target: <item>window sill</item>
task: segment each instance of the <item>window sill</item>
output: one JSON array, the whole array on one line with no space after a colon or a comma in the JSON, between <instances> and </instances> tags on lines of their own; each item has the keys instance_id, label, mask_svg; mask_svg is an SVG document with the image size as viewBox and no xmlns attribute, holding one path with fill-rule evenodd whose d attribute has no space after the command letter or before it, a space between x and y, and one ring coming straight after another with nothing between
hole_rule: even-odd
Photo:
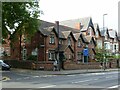
<instances>
[{"instance_id":1,"label":"window sill","mask_svg":"<svg viewBox=\"0 0 120 90\"><path fill-rule=\"evenodd\" d=\"M51 45L55 45L55 43L48 43Z\"/></svg>"}]
</instances>

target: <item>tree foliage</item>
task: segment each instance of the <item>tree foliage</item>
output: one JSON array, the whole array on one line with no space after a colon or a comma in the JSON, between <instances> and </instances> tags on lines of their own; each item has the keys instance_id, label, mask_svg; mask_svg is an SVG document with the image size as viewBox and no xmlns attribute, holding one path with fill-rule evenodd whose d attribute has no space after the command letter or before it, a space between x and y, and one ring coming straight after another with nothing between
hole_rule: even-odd
<instances>
[{"instance_id":1,"label":"tree foliage","mask_svg":"<svg viewBox=\"0 0 120 90\"><path fill-rule=\"evenodd\" d=\"M35 0L31 0L30 2L3 2L2 5L2 34L3 38L8 38L8 34L10 36L11 46L13 46L13 44L15 41L19 41L20 50L19 51L19 58L21 58L21 47L22 49L21 45L22 39L23 34L25 38L28 39L28 38L30 39L38 29L39 22L38 22L37 18L39 17L40 13L39 6L39 2L35 2Z\"/></svg>"},{"instance_id":2,"label":"tree foliage","mask_svg":"<svg viewBox=\"0 0 120 90\"><path fill-rule=\"evenodd\" d=\"M96 53L95 57L98 62L106 62L110 61L113 57L113 55L111 55L108 51L103 48L103 49L96 48Z\"/></svg>"},{"instance_id":3,"label":"tree foliage","mask_svg":"<svg viewBox=\"0 0 120 90\"><path fill-rule=\"evenodd\" d=\"M37 19L39 16L40 11L39 8L39 4L38 2L34 2L34 0L30 1L32 2L3 2L2 5L2 32L3 38L6 38L9 33L12 37L14 36L10 34L12 34L18 32L20 33L18 34L26 34L30 36L35 32L36 32L38 25Z\"/></svg>"}]
</instances>

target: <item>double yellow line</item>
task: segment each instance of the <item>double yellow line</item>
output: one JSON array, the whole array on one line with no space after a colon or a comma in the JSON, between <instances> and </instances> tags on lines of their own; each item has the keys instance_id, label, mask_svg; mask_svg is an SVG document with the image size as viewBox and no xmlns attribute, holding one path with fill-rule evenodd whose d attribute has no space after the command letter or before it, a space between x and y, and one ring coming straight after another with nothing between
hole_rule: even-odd
<instances>
[{"instance_id":1,"label":"double yellow line","mask_svg":"<svg viewBox=\"0 0 120 90\"><path fill-rule=\"evenodd\" d=\"M4 77L6 76L2 77L2 81L7 81L11 79L8 77Z\"/></svg>"}]
</instances>

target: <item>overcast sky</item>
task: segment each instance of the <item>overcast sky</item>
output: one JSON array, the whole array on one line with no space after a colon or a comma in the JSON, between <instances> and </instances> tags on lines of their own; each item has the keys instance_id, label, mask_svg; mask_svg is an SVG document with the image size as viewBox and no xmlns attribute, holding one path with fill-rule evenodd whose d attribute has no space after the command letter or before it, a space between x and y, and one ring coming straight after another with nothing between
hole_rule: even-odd
<instances>
[{"instance_id":1,"label":"overcast sky","mask_svg":"<svg viewBox=\"0 0 120 90\"><path fill-rule=\"evenodd\" d=\"M105 23L105 27L108 27L110 29L118 30L118 3L120 0L40 0L40 9L43 10L44 13L45 14L40 16L40 19L51 22L54 22L58 20L58 21L62 21L71 19L75 19L85 17L92 17L93 23L98 23L101 28L103 25L103 14L107 14L105 13L109 14L104 17L105 19L104 18Z\"/></svg>"}]
</instances>

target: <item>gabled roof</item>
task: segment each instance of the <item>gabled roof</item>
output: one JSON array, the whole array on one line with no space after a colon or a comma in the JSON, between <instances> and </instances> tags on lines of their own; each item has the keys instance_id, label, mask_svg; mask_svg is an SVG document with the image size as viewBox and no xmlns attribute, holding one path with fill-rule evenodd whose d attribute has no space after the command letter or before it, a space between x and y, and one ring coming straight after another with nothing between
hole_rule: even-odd
<instances>
[{"instance_id":1,"label":"gabled roof","mask_svg":"<svg viewBox=\"0 0 120 90\"><path fill-rule=\"evenodd\" d=\"M100 36L101 36L101 35L98 23L94 23L94 28L95 32L98 31Z\"/></svg>"},{"instance_id":2,"label":"gabled roof","mask_svg":"<svg viewBox=\"0 0 120 90\"><path fill-rule=\"evenodd\" d=\"M90 25L93 29L94 27L92 22L92 18L90 17L86 17L84 18L75 19L63 21L60 22L61 26L62 25L68 26L72 28L75 28L76 23L80 23L81 25L81 30L79 31L86 31Z\"/></svg>"},{"instance_id":3,"label":"gabled roof","mask_svg":"<svg viewBox=\"0 0 120 90\"><path fill-rule=\"evenodd\" d=\"M83 42L88 44L89 42L88 41L83 34L80 34L80 38L81 37Z\"/></svg>"},{"instance_id":4,"label":"gabled roof","mask_svg":"<svg viewBox=\"0 0 120 90\"><path fill-rule=\"evenodd\" d=\"M90 42L92 38L92 36L85 36L85 37L89 43L90 43Z\"/></svg>"},{"instance_id":5,"label":"gabled roof","mask_svg":"<svg viewBox=\"0 0 120 90\"><path fill-rule=\"evenodd\" d=\"M75 33L73 34L76 40L78 40L80 36L81 33Z\"/></svg>"},{"instance_id":6,"label":"gabled roof","mask_svg":"<svg viewBox=\"0 0 120 90\"><path fill-rule=\"evenodd\" d=\"M45 27L47 28L43 28L41 31L42 34L46 36L48 36L50 34L54 27Z\"/></svg>"},{"instance_id":7,"label":"gabled roof","mask_svg":"<svg viewBox=\"0 0 120 90\"><path fill-rule=\"evenodd\" d=\"M107 32L108 35L108 28L104 28L104 31L103 28L100 28L100 30L101 36L105 36L106 32Z\"/></svg>"},{"instance_id":8,"label":"gabled roof","mask_svg":"<svg viewBox=\"0 0 120 90\"><path fill-rule=\"evenodd\" d=\"M62 33L66 39L69 35L70 35L71 31L62 31Z\"/></svg>"},{"instance_id":9,"label":"gabled roof","mask_svg":"<svg viewBox=\"0 0 120 90\"><path fill-rule=\"evenodd\" d=\"M116 38L117 34L118 33L114 30L110 29L108 31L110 39L111 38Z\"/></svg>"},{"instance_id":10,"label":"gabled roof","mask_svg":"<svg viewBox=\"0 0 120 90\"><path fill-rule=\"evenodd\" d=\"M65 51L68 47L72 52L73 54L74 52L70 45L60 45L59 50L60 52ZM58 49L59 48L56 48L56 53Z\"/></svg>"},{"instance_id":11,"label":"gabled roof","mask_svg":"<svg viewBox=\"0 0 120 90\"><path fill-rule=\"evenodd\" d=\"M96 42L95 39L91 36L85 36L85 37L90 44L91 39L92 41L93 39L93 41L96 46Z\"/></svg>"}]
</instances>

